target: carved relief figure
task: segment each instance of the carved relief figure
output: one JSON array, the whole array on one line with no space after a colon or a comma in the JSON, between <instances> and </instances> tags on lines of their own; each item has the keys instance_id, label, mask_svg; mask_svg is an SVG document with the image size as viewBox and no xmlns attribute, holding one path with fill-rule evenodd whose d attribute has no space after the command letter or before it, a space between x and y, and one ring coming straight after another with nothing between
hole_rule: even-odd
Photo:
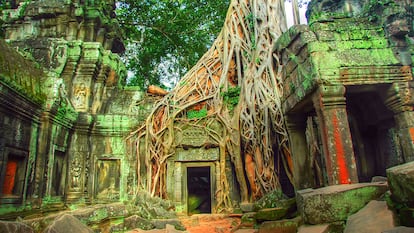
<instances>
[{"instance_id":1,"label":"carved relief figure","mask_svg":"<svg viewBox=\"0 0 414 233\"><path fill-rule=\"evenodd\" d=\"M80 186L81 167L81 162L80 164L79 158L80 157L76 156L73 161L72 163L71 176L72 182L71 187L76 190L79 190Z\"/></svg>"},{"instance_id":2,"label":"carved relief figure","mask_svg":"<svg viewBox=\"0 0 414 233\"><path fill-rule=\"evenodd\" d=\"M74 94L74 103L75 107L80 108L85 108L86 106L86 100L87 92L87 88L86 88L84 83L82 83L75 89Z\"/></svg>"}]
</instances>

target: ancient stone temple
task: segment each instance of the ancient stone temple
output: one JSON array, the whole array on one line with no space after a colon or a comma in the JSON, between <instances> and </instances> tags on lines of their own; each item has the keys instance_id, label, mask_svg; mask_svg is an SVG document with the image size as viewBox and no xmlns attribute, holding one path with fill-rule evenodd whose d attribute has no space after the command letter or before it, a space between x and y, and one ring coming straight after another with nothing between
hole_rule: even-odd
<instances>
[{"instance_id":1,"label":"ancient stone temple","mask_svg":"<svg viewBox=\"0 0 414 233\"><path fill-rule=\"evenodd\" d=\"M236 80L246 70L236 70L242 50L223 68L218 54L225 54L227 42L215 47L204 58L212 59L191 71L199 81L191 83L180 82L180 88L162 98L125 85L127 72L119 56L125 50L115 12L115 0L80 1L76 0L33 0L29 1L8 1L8 7L2 14L5 41L0 39L0 220L15 220L18 216L26 224L40 232L55 218L81 219L82 223L102 232L121 232L138 227L150 229L176 221L176 226L182 227L175 212L187 215L202 213L235 213L241 226L260 227L265 232L296 232L301 224L331 224L341 230L320 232L341 232L348 218L372 200L383 197L399 216L404 226L414 226L414 175L414 97L413 70L414 46L413 3L409 0L388 1L316 0L309 3L308 25L295 25L281 35L272 48L261 48L270 54L270 66L282 67L283 91L281 121L276 115L266 114L266 119L279 120L286 129L286 147L281 147L273 137L279 132L258 137L259 143L271 149L265 165L259 146L253 151L245 152L247 142L240 135L241 122L233 110L238 106L243 80ZM255 182L267 184L262 175L278 185L261 192ZM250 24L254 17L237 18L240 22ZM384 181L387 174L391 189L386 182L369 182L374 178ZM200 85L191 93L183 86ZM223 108L215 109L220 100L224 102ZM64 216L60 210L67 210L72 216ZM229 120L224 120L217 112L223 112ZM228 80L227 92L220 92ZM280 151L289 155L283 160ZM232 33L241 33L237 27ZM384 200L381 206L388 210Z\"/></svg>"},{"instance_id":2,"label":"ancient stone temple","mask_svg":"<svg viewBox=\"0 0 414 233\"><path fill-rule=\"evenodd\" d=\"M114 15L115 1L89 1L85 2L60 0L40 1L11 1L11 9L3 11L6 44L1 41L0 118L0 201L3 211L11 211L15 208L61 207L65 203L84 203L113 202L127 199L135 191L134 158L130 156L125 146L124 137L143 120L145 109L137 105L145 93L124 86L126 72L123 64L117 54L124 50L118 25ZM9 47L17 48L18 53Z\"/></svg>"},{"instance_id":3,"label":"ancient stone temple","mask_svg":"<svg viewBox=\"0 0 414 233\"><path fill-rule=\"evenodd\" d=\"M309 25L295 25L279 39L275 47L276 52L282 56L284 83L283 107L287 118L287 125L290 137L295 170L295 182L298 189L302 188L370 181L373 176L385 176L385 170L392 166L414 160L413 83L413 12L411 3L400 1L384 6L367 1L363 4L359 1L343 1L334 5L333 1L312 1L308 9Z\"/></svg>"}]
</instances>

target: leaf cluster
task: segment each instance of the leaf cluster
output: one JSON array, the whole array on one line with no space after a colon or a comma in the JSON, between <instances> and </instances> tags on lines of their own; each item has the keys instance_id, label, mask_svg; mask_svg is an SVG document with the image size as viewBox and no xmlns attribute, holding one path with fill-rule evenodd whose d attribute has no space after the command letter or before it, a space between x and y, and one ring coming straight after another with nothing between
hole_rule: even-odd
<instances>
[{"instance_id":1,"label":"leaf cluster","mask_svg":"<svg viewBox=\"0 0 414 233\"><path fill-rule=\"evenodd\" d=\"M198 1L188 0L182 0L178 1L170 0L144 0L140 1L130 0L118 1L117 14L117 18L123 30L127 45L127 51L124 57L128 69L134 74L134 78L129 81L129 85L136 85L145 87L151 84L160 85L163 78L167 77L172 74L177 79L187 72L200 58L208 49L221 29L230 0L202 0Z\"/></svg>"},{"instance_id":2,"label":"leaf cluster","mask_svg":"<svg viewBox=\"0 0 414 233\"><path fill-rule=\"evenodd\" d=\"M187 111L187 118L190 119L199 119L207 116L207 112L208 113L206 108L203 108L199 110L191 110Z\"/></svg>"},{"instance_id":3,"label":"leaf cluster","mask_svg":"<svg viewBox=\"0 0 414 233\"><path fill-rule=\"evenodd\" d=\"M238 103L239 101L239 99L241 88L238 86L234 87L230 87L227 92L222 92L220 93L223 98L224 102L224 104L225 102L231 111Z\"/></svg>"}]
</instances>

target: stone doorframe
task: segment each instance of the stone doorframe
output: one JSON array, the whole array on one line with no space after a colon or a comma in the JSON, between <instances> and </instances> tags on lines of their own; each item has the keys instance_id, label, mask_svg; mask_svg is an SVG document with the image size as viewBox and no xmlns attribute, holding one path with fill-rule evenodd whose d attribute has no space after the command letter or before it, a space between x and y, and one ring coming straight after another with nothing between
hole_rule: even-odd
<instances>
[{"instance_id":1,"label":"stone doorframe","mask_svg":"<svg viewBox=\"0 0 414 233\"><path fill-rule=\"evenodd\" d=\"M218 188L217 186L217 182L219 174L218 168L219 169L217 161L213 161L207 162L208 161L198 162L194 161L192 162L174 162L175 166L174 167L174 177L167 177L167 179L171 178L175 180L174 185L167 181L167 184L174 186L173 199L176 205L176 212L182 213L184 214L188 214L188 197L187 174L187 168L192 167L210 167L210 175L211 209L211 213L215 213L215 208L216 204L215 193Z\"/></svg>"}]
</instances>

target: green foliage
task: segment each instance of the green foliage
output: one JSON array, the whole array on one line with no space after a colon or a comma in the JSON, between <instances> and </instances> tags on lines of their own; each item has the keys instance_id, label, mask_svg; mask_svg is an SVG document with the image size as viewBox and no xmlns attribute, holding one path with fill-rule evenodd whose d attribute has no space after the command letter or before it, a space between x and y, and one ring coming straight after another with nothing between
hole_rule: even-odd
<instances>
[{"instance_id":1,"label":"green foliage","mask_svg":"<svg viewBox=\"0 0 414 233\"><path fill-rule=\"evenodd\" d=\"M187 111L187 118L190 119L199 119L207 116L207 109L203 108L204 109L196 110L191 110Z\"/></svg>"},{"instance_id":2,"label":"green foliage","mask_svg":"<svg viewBox=\"0 0 414 233\"><path fill-rule=\"evenodd\" d=\"M221 92L221 96L223 97L224 103L226 103L229 109L232 110L233 110L236 105L238 104L239 100L239 99L241 88L238 86L234 87L230 87L227 92Z\"/></svg>"},{"instance_id":3,"label":"green foliage","mask_svg":"<svg viewBox=\"0 0 414 233\"><path fill-rule=\"evenodd\" d=\"M212 44L222 27L229 4L229 0L202 0L198 1L188 0L182 0L178 1L170 0L144 0L140 1L130 0L124 0L118 2L117 16L126 38L127 50L124 57L128 70L132 72L133 78L129 80L128 85L137 85L144 88L151 84L158 85L170 81L175 81L182 76L193 66Z\"/></svg>"}]
</instances>

